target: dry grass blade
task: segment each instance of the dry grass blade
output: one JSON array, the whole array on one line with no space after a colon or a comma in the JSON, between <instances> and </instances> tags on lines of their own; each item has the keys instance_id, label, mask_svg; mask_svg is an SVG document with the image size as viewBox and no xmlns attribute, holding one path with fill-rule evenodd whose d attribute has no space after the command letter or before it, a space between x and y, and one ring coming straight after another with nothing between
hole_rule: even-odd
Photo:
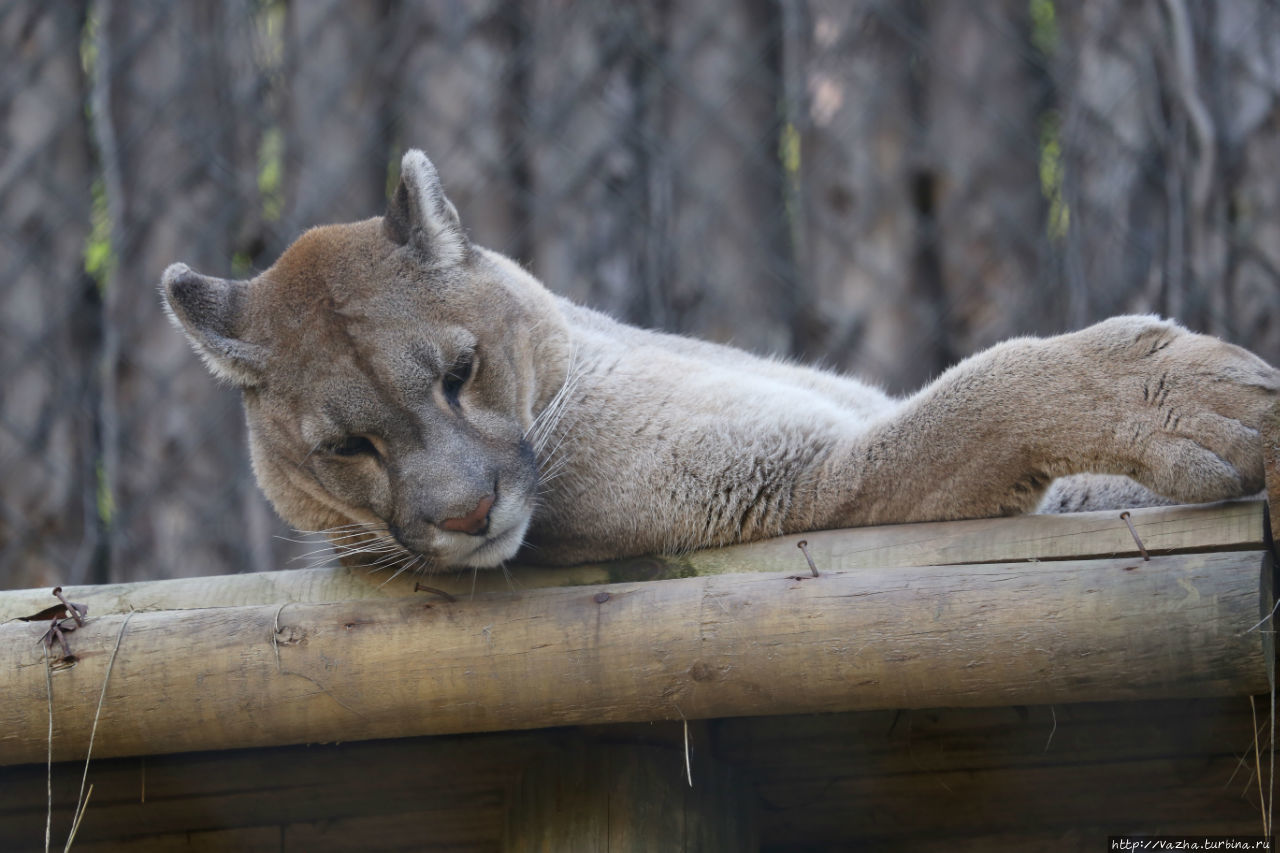
<instances>
[{"instance_id":1,"label":"dry grass blade","mask_svg":"<svg viewBox=\"0 0 1280 853\"><path fill-rule=\"evenodd\" d=\"M85 763L72 828L64 848L64 853L69 851L88 804L88 795L84 792L97 728L114 664L127 626L134 612L130 612L121 624L112 653L109 659L91 729L89 742L86 752ZM92 785L88 791L92 792Z\"/></svg>"},{"instance_id":2,"label":"dry grass blade","mask_svg":"<svg viewBox=\"0 0 1280 853\"><path fill-rule=\"evenodd\" d=\"M52 674L52 660L50 656L51 649L48 645L44 645L45 669L48 705L48 730L47 743L48 751L46 771L47 801L47 807L44 852L49 853L51 838L52 794L52 750L53 728Z\"/></svg>"},{"instance_id":3,"label":"dry grass blade","mask_svg":"<svg viewBox=\"0 0 1280 853\"><path fill-rule=\"evenodd\" d=\"M684 755L685 761L686 773L689 787L693 787L691 769L691 761L689 745L689 735L687 719L683 719L683 726Z\"/></svg>"},{"instance_id":4,"label":"dry grass blade","mask_svg":"<svg viewBox=\"0 0 1280 853\"><path fill-rule=\"evenodd\" d=\"M1255 777L1258 783L1262 828L1263 836L1269 836L1269 810L1268 795L1264 786L1261 770L1260 750L1256 712L1256 704L1253 696L1249 696L1252 719L1253 731L1253 745L1255 761Z\"/></svg>"},{"instance_id":5,"label":"dry grass blade","mask_svg":"<svg viewBox=\"0 0 1280 853\"><path fill-rule=\"evenodd\" d=\"M683 746L686 774L689 786L693 787L691 768L691 761L689 743L689 732L687 719L678 705L674 706L682 721L683 727Z\"/></svg>"},{"instance_id":6,"label":"dry grass blade","mask_svg":"<svg viewBox=\"0 0 1280 853\"><path fill-rule=\"evenodd\" d=\"M83 803L79 805L68 839L64 848L64 853L68 853L73 843L88 805L93 789L93 785L89 785L88 790L84 797Z\"/></svg>"}]
</instances>

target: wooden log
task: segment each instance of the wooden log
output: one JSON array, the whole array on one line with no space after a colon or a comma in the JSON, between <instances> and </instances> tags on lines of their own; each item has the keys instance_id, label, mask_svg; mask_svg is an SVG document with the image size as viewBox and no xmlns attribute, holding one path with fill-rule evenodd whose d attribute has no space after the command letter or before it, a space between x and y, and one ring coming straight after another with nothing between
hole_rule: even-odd
<instances>
[{"instance_id":1,"label":"wooden log","mask_svg":"<svg viewBox=\"0 0 1280 853\"><path fill-rule=\"evenodd\" d=\"M119 642L97 728L94 754L100 757L336 740L533 728L559 725L867 709L994 705L1252 694L1268 689L1258 613L1270 611L1259 584L1260 552L1244 551L1091 561L1030 562L823 572L821 576L748 574L481 595L450 603L435 597L134 613L94 618L70 637L78 664L53 674L54 758L83 757L113 651ZM0 765L45 759L48 700L40 624L14 622L0 627Z\"/></svg>"},{"instance_id":2,"label":"wooden log","mask_svg":"<svg viewBox=\"0 0 1280 853\"><path fill-rule=\"evenodd\" d=\"M414 595L414 584L422 582L460 597L552 587L575 586L751 572L794 572L808 568L795 543L807 539L809 551L822 569L836 571L914 566L1137 556L1135 540L1115 511L868 527L814 532L751 544L666 557L653 556L602 564L559 568L515 566L504 572L466 572L427 577L407 575L388 581L387 572L374 573L350 568L305 569L65 588L68 599L90 605L92 616L143 610L171 610L250 605L395 598ZM1263 501L1246 501L1203 506L1156 507L1132 510L1132 521L1149 554L1166 554L1209 551L1256 550L1263 549ZM55 603L47 588L0 592L0 623L29 615Z\"/></svg>"}]
</instances>

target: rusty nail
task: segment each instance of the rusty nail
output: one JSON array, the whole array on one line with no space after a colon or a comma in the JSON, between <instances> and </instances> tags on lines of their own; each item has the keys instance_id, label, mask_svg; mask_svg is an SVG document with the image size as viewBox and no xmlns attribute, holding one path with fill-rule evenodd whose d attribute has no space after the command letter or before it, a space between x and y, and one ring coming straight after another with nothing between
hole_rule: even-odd
<instances>
[{"instance_id":1,"label":"rusty nail","mask_svg":"<svg viewBox=\"0 0 1280 853\"><path fill-rule=\"evenodd\" d=\"M85 623L79 609L79 606L68 602L62 593L62 587L58 586L52 590L52 594L59 599L66 608L66 615L74 619L78 626L83 627Z\"/></svg>"},{"instance_id":2,"label":"rusty nail","mask_svg":"<svg viewBox=\"0 0 1280 853\"><path fill-rule=\"evenodd\" d=\"M70 650L63 631L58 620L54 620L42 639L51 649L55 638L59 642L63 650L63 660L68 659L72 657Z\"/></svg>"},{"instance_id":3,"label":"rusty nail","mask_svg":"<svg viewBox=\"0 0 1280 853\"><path fill-rule=\"evenodd\" d=\"M1130 519L1130 514L1127 510L1120 514L1120 518L1125 522L1144 560L1149 562L1150 558L1143 544L1135 527Z\"/></svg>"},{"instance_id":4,"label":"rusty nail","mask_svg":"<svg viewBox=\"0 0 1280 853\"><path fill-rule=\"evenodd\" d=\"M453 603L457 601L455 597L449 593L443 590L425 585L415 581L414 592L425 592L436 595L448 602Z\"/></svg>"},{"instance_id":5,"label":"rusty nail","mask_svg":"<svg viewBox=\"0 0 1280 853\"><path fill-rule=\"evenodd\" d=\"M797 547L801 550L807 562L813 577L819 577L819 572L814 562L807 549L808 544L807 540L802 540L797 543Z\"/></svg>"}]
</instances>

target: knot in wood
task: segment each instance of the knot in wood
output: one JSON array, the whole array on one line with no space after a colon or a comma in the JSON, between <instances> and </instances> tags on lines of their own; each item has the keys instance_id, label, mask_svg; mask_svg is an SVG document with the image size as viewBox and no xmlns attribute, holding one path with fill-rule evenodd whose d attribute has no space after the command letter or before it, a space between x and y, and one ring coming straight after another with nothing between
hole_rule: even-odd
<instances>
[{"instance_id":1,"label":"knot in wood","mask_svg":"<svg viewBox=\"0 0 1280 853\"><path fill-rule=\"evenodd\" d=\"M715 670L710 666L704 662L697 662L689 668L689 675L692 680L696 682L703 682L715 680L716 675Z\"/></svg>"}]
</instances>

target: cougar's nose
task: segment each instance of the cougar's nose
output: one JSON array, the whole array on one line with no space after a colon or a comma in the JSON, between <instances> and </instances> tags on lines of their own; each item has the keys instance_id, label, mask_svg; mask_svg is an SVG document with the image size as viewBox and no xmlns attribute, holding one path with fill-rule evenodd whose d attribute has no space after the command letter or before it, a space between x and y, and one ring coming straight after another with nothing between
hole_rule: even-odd
<instances>
[{"instance_id":1,"label":"cougar's nose","mask_svg":"<svg viewBox=\"0 0 1280 853\"><path fill-rule=\"evenodd\" d=\"M472 535L480 535L487 531L489 520L489 514L495 501L495 496L491 494L480 500L474 509L465 516L445 519L438 524L440 528L447 531L464 533Z\"/></svg>"}]
</instances>

